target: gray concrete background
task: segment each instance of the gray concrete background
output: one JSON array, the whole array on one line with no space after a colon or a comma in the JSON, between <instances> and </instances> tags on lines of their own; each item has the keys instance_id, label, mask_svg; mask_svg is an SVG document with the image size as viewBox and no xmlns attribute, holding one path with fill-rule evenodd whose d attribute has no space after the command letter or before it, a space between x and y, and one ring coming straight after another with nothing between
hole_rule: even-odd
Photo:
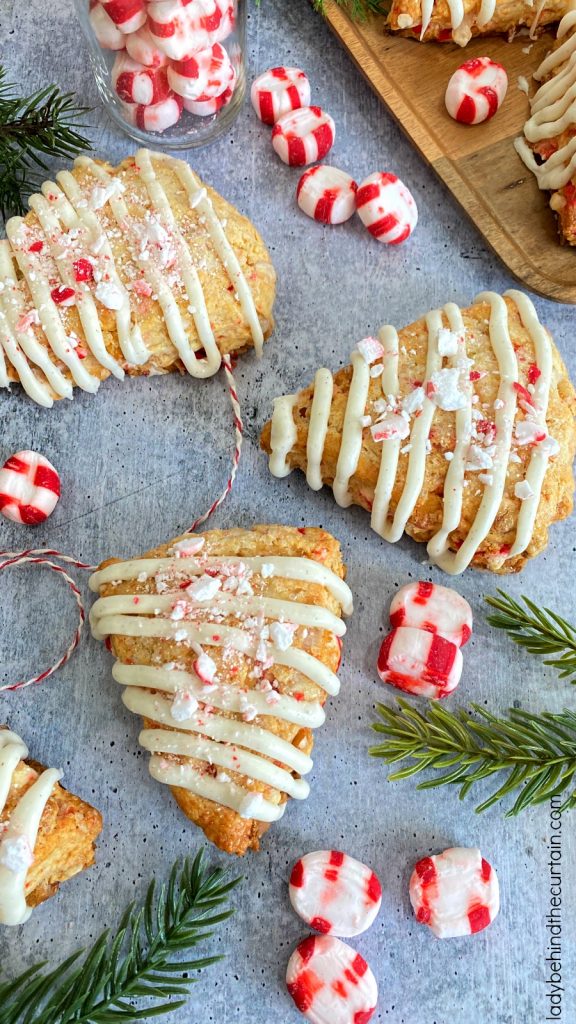
<instances>
[{"instance_id":1,"label":"gray concrete background","mask_svg":"<svg viewBox=\"0 0 576 1024\"><path fill-rule=\"evenodd\" d=\"M473 798L461 804L453 790L417 793L412 782L387 784L385 767L367 758L374 701L393 697L376 678L375 661L385 613L396 586L428 573L422 550L407 540L391 548L370 531L365 513L337 509L329 493L312 494L301 477L273 480L257 447L258 430L269 415L273 396L308 382L318 366L345 363L354 341L388 322L403 324L450 298L464 305L482 288L506 289L511 279L378 102L317 15L301 0L263 0L262 10L249 15L250 75L277 63L296 63L310 72L315 99L333 114L339 134L330 160L361 179L375 169L396 170L414 192L421 212L418 229L410 243L390 250L371 241L358 221L332 230L316 225L299 212L293 200L298 174L274 159L268 133L246 105L231 134L189 158L198 171L255 221L270 246L279 273L276 331L261 363L249 355L239 366L237 379L248 431L238 485L213 524L222 527L268 520L324 526L341 539L357 604L345 645L341 696L329 703L327 724L317 735L311 797L303 805L294 803L265 839L262 852L236 864L215 851L211 859L245 875L236 897L237 915L210 944L213 951L227 952L226 962L203 976L186 1008L172 1015L173 1024L295 1022L299 1019L284 989L283 976L290 949L306 930L290 910L286 884L291 864L305 850L339 846L373 865L384 885L383 908L372 930L352 942L372 964L381 989L376 1021L399 1024L539 1024L547 1019L546 984L549 813L546 806L507 820L499 808L475 817ZM64 497L46 526L32 532L0 520L1 548L52 545L93 563L106 556L138 553L175 535L208 505L227 477L232 436L223 379L204 382L176 378L105 383L96 397L81 394L48 412L33 405L18 391L1 395L3 459L14 450L37 447L59 466ZM26 737L35 758L64 768L67 785L102 809L106 823L94 869L67 884L23 929L2 934L0 964L10 974L39 959L55 962L117 921L124 902L142 893L151 874L163 879L174 857L199 847L202 836L184 819L166 791L150 779L137 742L139 723L124 710L106 649L86 636L70 664L44 686L0 697L0 716ZM412 920L406 889L411 867L419 857L453 844L478 845L500 873L503 907L495 925L476 938L441 943ZM86 53L67 0L0 0L0 57L24 91L53 80L98 105ZM498 579L469 572L456 584L475 607L475 635L465 650L465 674L452 706L475 699L497 713L516 700L529 709L574 707L574 690L485 625L481 596L496 590ZM47 571L18 568L0 579L1 670L3 682L21 678L55 659L74 628L75 607L64 587ZM576 532L575 519L554 528L548 552L505 586L574 616L572 585ZM564 817L564 1022L576 1021L572 953L576 937L572 817ZM538 308L574 371L574 308L537 300ZM92 116L94 149L109 159L120 158L133 149L98 109Z\"/></svg>"}]
</instances>

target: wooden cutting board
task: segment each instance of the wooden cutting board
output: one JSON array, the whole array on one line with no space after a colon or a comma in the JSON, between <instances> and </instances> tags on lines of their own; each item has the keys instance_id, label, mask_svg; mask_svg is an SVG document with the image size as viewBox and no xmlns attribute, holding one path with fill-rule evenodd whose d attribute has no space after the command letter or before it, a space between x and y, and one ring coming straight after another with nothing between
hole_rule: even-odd
<instances>
[{"instance_id":1,"label":"wooden cutting board","mask_svg":"<svg viewBox=\"0 0 576 1024\"><path fill-rule=\"evenodd\" d=\"M365 77L421 153L444 182L508 269L527 287L553 300L576 304L576 250L559 244L554 215L549 207L547 194L540 191L532 174L525 167L513 148L513 140L520 134L528 112L527 96L516 87L519 74L529 78L549 48L552 36L545 34L532 45L525 35L509 44L504 38L492 37L471 41L464 50L454 44L425 44L384 33L382 17L374 17L364 23L352 22L335 3L328 3L326 11L329 23ZM509 75L509 88L505 103L494 119L486 124L472 127L458 124L447 115L444 105L444 93L451 74L466 58L486 55L503 64Z\"/></svg>"}]
</instances>

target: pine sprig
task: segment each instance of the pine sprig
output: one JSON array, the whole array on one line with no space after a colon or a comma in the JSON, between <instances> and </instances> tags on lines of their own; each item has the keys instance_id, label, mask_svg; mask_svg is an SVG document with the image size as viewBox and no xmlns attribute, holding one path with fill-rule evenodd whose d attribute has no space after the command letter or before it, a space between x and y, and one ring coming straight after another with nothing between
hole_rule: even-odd
<instances>
[{"instance_id":1,"label":"pine sprig","mask_svg":"<svg viewBox=\"0 0 576 1024\"><path fill-rule=\"evenodd\" d=\"M459 795L462 800L478 781L502 775L501 785L475 809L480 813L513 793L518 795L507 816L515 815L527 807L548 801L551 797L566 794L562 807L563 811L576 806L576 714L567 709L558 715L546 712L539 715L516 709L509 709L508 718L498 718L474 703L471 707L478 717L472 718L467 711L449 712L439 704L431 704L424 715L402 699L395 708L377 704L377 712L381 720L373 724L372 728L387 738L384 742L369 749L370 754L392 765L404 760L411 763L389 775L390 780L404 779L429 769L436 773L435 777L419 782L417 789L429 789L449 784L459 786Z\"/></svg>"},{"instance_id":2,"label":"pine sprig","mask_svg":"<svg viewBox=\"0 0 576 1024\"><path fill-rule=\"evenodd\" d=\"M6 70L0 65L0 213L5 217L11 213L23 213L25 198L41 184L42 178L37 172L49 170L44 157L63 157L69 159L91 148L90 142L78 132L80 118L88 112L88 108L78 106L73 93L62 93L54 84L25 97L18 96L14 86L6 82Z\"/></svg>"},{"instance_id":3,"label":"pine sprig","mask_svg":"<svg viewBox=\"0 0 576 1024\"><path fill-rule=\"evenodd\" d=\"M528 598L522 598L522 605L502 590L498 590L499 597L485 597L486 602L497 611L487 616L488 623L498 629L506 631L513 641L530 653L545 657L544 663L557 669L561 679L576 676L576 629L556 613L547 608L540 608ZM576 678L571 678L570 682L575 686Z\"/></svg>"},{"instance_id":4,"label":"pine sprig","mask_svg":"<svg viewBox=\"0 0 576 1024\"><path fill-rule=\"evenodd\" d=\"M344 11L353 20L365 21L368 16L374 14L378 14L383 15L388 14L390 7L390 0L334 0L337 6L341 7ZM325 13L326 4L325 0L313 0L313 5L315 10L321 13Z\"/></svg>"},{"instance_id":5,"label":"pine sprig","mask_svg":"<svg viewBox=\"0 0 576 1024\"><path fill-rule=\"evenodd\" d=\"M167 883L157 891L152 881L142 906L133 903L128 906L115 933L104 932L85 955L81 949L49 972L44 971L45 963L36 964L11 981L0 982L0 1024L115 1024L144 1020L171 1012L185 1003L196 972L222 959L214 956L184 961L175 959L177 954L190 950L209 938L214 927L229 918L233 911L225 906L228 895L240 879L227 880L221 868L208 872L201 850L191 864L188 859L174 864ZM149 1001L144 1009L133 1003L143 998Z\"/></svg>"}]
</instances>

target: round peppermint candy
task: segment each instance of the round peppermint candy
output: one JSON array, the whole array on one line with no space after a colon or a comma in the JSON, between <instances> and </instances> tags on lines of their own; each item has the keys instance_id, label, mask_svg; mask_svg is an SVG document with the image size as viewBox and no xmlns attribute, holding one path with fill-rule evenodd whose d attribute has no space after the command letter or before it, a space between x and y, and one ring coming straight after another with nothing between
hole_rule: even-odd
<instances>
[{"instance_id":1,"label":"round peppermint candy","mask_svg":"<svg viewBox=\"0 0 576 1024\"><path fill-rule=\"evenodd\" d=\"M339 851L314 851L299 859L292 869L289 886L290 900L295 911L311 928L322 933L345 937L356 936L367 930L376 918L381 905L382 893L380 883L375 873L361 862Z\"/></svg>"},{"instance_id":2,"label":"round peppermint candy","mask_svg":"<svg viewBox=\"0 0 576 1024\"><path fill-rule=\"evenodd\" d=\"M279 118L290 111L309 105L311 97L310 83L305 73L300 68L280 66L270 69L257 77L252 84L251 91L251 101L258 118L263 122L269 125L274 125Z\"/></svg>"},{"instance_id":3,"label":"round peppermint candy","mask_svg":"<svg viewBox=\"0 0 576 1024\"><path fill-rule=\"evenodd\" d=\"M157 0L148 4L148 20L147 25L156 44L172 60L183 61L198 51L204 49L225 38L231 32L230 4L219 0Z\"/></svg>"},{"instance_id":4,"label":"round peppermint candy","mask_svg":"<svg viewBox=\"0 0 576 1024\"><path fill-rule=\"evenodd\" d=\"M496 918L500 905L497 874L478 849L450 848L439 854L423 858L416 864L409 883L410 900L418 921L428 926L439 939L466 936L483 930Z\"/></svg>"},{"instance_id":5,"label":"round peppermint candy","mask_svg":"<svg viewBox=\"0 0 576 1024\"><path fill-rule=\"evenodd\" d=\"M446 109L453 119L466 124L475 125L491 119L496 113L506 96L508 84L507 73L502 65L487 57L477 57L467 61L459 67L449 80L445 96Z\"/></svg>"},{"instance_id":6,"label":"round peppermint candy","mask_svg":"<svg viewBox=\"0 0 576 1024\"><path fill-rule=\"evenodd\" d=\"M335 139L335 125L333 119L318 106L307 106L285 113L276 123L272 132L272 144L275 151L282 161L291 166L302 166L322 160L333 146Z\"/></svg>"},{"instance_id":7,"label":"round peppermint candy","mask_svg":"<svg viewBox=\"0 0 576 1024\"><path fill-rule=\"evenodd\" d=\"M418 215L416 204L410 191L396 175L385 172L375 172L364 180L358 188L356 196L357 212L365 227L376 240L383 243L397 245L409 238L417 223Z\"/></svg>"},{"instance_id":8,"label":"round peppermint candy","mask_svg":"<svg viewBox=\"0 0 576 1024\"><path fill-rule=\"evenodd\" d=\"M149 68L158 68L166 65L168 61L168 57L157 45L147 26L143 26L139 31L131 34L126 39L126 49L130 57L135 61Z\"/></svg>"},{"instance_id":9,"label":"round peppermint candy","mask_svg":"<svg viewBox=\"0 0 576 1024\"><path fill-rule=\"evenodd\" d=\"M300 942L292 954L288 963L286 978L287 989L298 1009L313 1024L367 1024L375 1012L378 995L377 983L371 970L362 956L339 939L332 936L322 935L308 938Z\"/></svg>"},{"instance_id":10,"label":"round peppermint candy","mask_svg":"<svg viewBox=\"0 0 576 1024\"><path fill-rule=\"evenodd\" d=\"M106 13L122 33L126 35L139 30L146 23L146 9L144 0L99 0L105 7Z\"/></svg>"},{"instance_id":11,"label":"round peppermint candy","mask_svg":"<svg viewBox=\"0 0 576 1024\"><path fill-rule=\"evenodd\" d=\"M171 94L165 67L153 68L145 66L135 61L123 51L116 58L112 71L112 85L120 99L124 102L148 106L159 103L168 98Z\"/></svg>"},{"instance_id":12,"label":"round peppermint candy","mask_svg":"<svg viewBox=\"0 0 576 1024\"><path fill-rule=\"evenodd\" d=\"M181 98L172 92L165 100L153 105L137 105L123 104L124 117L129 123L143 131L150 132L163 132L172 127L177 123L181 115L183 107L183 102Z\"/></svg>"},{"instance_id":13,"label":"round peppermint candy","mask_svg":"<svg viewBox=\"0 0 576 1024\"><path fill-rule=\"evenodd\" d=\"M437 634L459 647L463 646L471 637L473 619L471 607L465 599L453 589L423 581L409 584L399 590L392 601L390 609L390 621L393 627L401 626L418 628Z\"/></svg>"},{"instance_id":14,"label":"round peppermint candy","mask_svg":"<svg viewBox=\"0 0 576 1024\"><path fill-rule=\"evenodd\" d=\"M89 19L92 30L98 43L101 48L114 51L118 51L124 48L126 41L126 37L122 31L117 26L100 3L96 3L90 10Z\"/></svg>"},{"instance_id":15,"label":"round peppermint candy","mask_svg":"<svg viewBox=\"0 0 576 1024\"><path fill-rule=\"evenodd\" d=\"M216 44L199 51L184 61L172 61L168 69L168 78L171 88L185 99L205 101L219 97L230 87L235 77L235 72L227 51L217 42Z\"/></svg>"},{"instance_id":16,"label":"round peppermint candy","mask_svg":"<svg viewBox=\"0 0 576 1024\"><path fill-rule=\"evenodd\" d=\"M60 480L57 470L44 456L32 451L27 450L17 452L8 459L0 470L0 512L7 518L17 523L30 526L42 523L53 512L60 497Z\"/></svg>"},{"instance_id":17,"label":"round peppermint candy","mask_svg":"<svg viewBox=\"0 0 576 1024\"><path fill-rule=\"evenodd\" d=\"M218 96L213 98L201 96L196 100L183 99L184 109L197 116L206 117L215 114L229 103L234 95L235 77L232 84L225 92Z\"/></svg>"},{"instance_id":18,"label":"round peppermint candy","mask_svg":"<svg viewBox=\"0 0 576 1024\"><path fill-rule=\"evenodd\" d=\"M340 224L351 218L355 212L357 184L350 175L340 169L323 164L309 169L301 176L297 189L297 201L300 209L310 217L325 224Z\"/></svg>"},{"instance_id":19,"label":"round peppermint candy","mask_svg":"<svg viewBox=\"0 0 576 1024\"><path fill-rule=\"evenodd\" d=\"M445 698L455 689L460 680L463 663L462 653L457 646L439 635L418 628L401 626L392 630L382 643L378 658L377 669L382 681L415 695L437 699Z\"/></svg>"}]
</instances>

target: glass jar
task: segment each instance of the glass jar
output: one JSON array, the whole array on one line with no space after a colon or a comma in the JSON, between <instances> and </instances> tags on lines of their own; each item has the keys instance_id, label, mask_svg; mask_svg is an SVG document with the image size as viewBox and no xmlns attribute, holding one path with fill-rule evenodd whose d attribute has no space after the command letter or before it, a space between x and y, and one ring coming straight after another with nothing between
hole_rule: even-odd
<instances>
[{"instance_id":1,"label":"glass jar","mask_svg":"<svg viewBox=\"0 0 576 1024\"><path fill-rule=\"evenodd\" d=\"M193 148L207 144L229 129L239 113L246 91L245 48L247 0L73 0L81 26L88 42L91 62L100 96L109 114L126 133L144 145L175 150Z\"/></svg>"}]
</instances>

